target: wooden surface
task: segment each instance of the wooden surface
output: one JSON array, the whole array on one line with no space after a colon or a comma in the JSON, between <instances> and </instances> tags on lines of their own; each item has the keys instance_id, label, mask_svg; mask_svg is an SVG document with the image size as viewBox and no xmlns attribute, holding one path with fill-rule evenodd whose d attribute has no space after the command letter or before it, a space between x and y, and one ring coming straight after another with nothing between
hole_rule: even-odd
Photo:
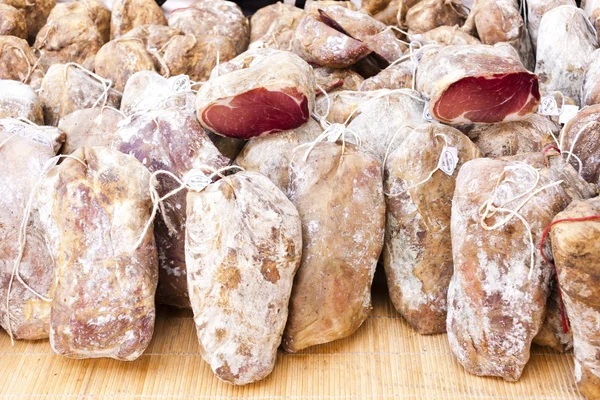
<instances>
[{"instance_id":1,"label":"wooden surface","mask_svg":"<svg viewBox=\"0 0 600 400\"><path fill-rule=\"evenodd\" d=\"M280 354L273 373L264 381L243 387L235 387L218 381L200 355L191 312L160 308L154 338L146 353L134 362L121 362L109 359L71 360L54 355L47 341L19 342L13 348L6 333L0 333L0 399L201 399L222 400L265 399L423 399L432 400L463 399L581 399L574 382L572 354L561 354L546 348L534 347L530 361L521 379L516 383L508 383L496 378L482 378L468 375L452 356L445 335L420 336L394 311L383 286L374 290L373 312L356 334L349 338L325 345L313 347L299 354Z\"/></svg>"}]
</instances>

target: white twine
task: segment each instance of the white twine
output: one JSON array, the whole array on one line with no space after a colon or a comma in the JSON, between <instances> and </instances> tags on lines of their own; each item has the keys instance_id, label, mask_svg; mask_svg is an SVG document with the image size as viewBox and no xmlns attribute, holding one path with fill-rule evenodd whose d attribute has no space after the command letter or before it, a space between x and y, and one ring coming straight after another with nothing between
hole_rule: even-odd
<instances>
[{"instance_id":1,"label":"white twine","mask_svg":"<svg viewBox=\"0 0 600 400\"><path fill-rule=\"evenodd\" d=\"M159 208L161 209L161 213L165 218L164 201L174 196L185 189L200 192L205 188L198 190L196 186L190 184L192 173L197 171L204 173L201 169L207 169L213 173L206 178L212 182L213 178L217 176L224 178L226 177L221 173L234 169L245 171L245 169L235 165L222 168L218 170L208 165L203 165L197 167L190 171L181 179L171 172L166 170L159 170L152 173L149 182L149 191L153 206L151 215L145 225L141 235L135 245L134 250L138 249L144 240L157 215ZM156 178L160 175L167 175L179 183L179 186L161 197L157 189L158 182Z\"/></svg>"},{"instance_id":2,"label":"white twine","mask_svg":"<svg viewBox=\"0 0 600 400\"><path fill-rule=\"evenodd\" d=\"M40 59L38 58L32 67L31 63L28 57L22 49L18 47L13 45L9 45L8 48L11 48L16 50L19 54L26 62L27 63L28 71L25 78L25 79L21 82L26 84L29 80L34 71L39 67L39 63Z\"/></svg>"},{"instance_id":3,"label":"white twine","mask_svg":"<svg viewBox=\"0 0 600 400\"><path fill-rule=\"evenodd\" d=\"M105 104L101 109L101 115L106 109L114 111L118 113L125 118L128 118L127 115L120 110L111 106L109 106Z\"/></svg>"},{"instance_id":4,"label":"white twine","mask_svg":"<svg viewBox=\"0 0 600 400\"><path fill-rule=\"evenodd\" d=\"M393 134L391 139L387 147L382 166L385 168L388 156L392 147L393 142L395 141L396 137L403 129L408 128L412 129L414 131L415 128L410 125L407 124L403 125Z\"/></svg>"},{"instance_id":5,"label":"white twine","mask_svg":"<svg viewBox=\"0 0 600 400\"><path fill-rule=\"evenodd\" d=\"M431 171L426 178L419 182L410 186L406 189L407 191L415 188L429 181L438 170L440 170L440 163L439 161L442 155L443 151L448 145L448 140L446 135L442 133L434 134L434 137L442 137L445 143L440 154L436 168ZM398 197L405 192L400 192L393 194L384 192L385 195L389 197ZM432 127L429 128L432 129Z\"/></svg>"},{"instance_id":6,"label":"white twine","mask_svg":"<svg viewBox=\"0 0 600 400\"><path fill-rule=\"evenodd\" d=\"M329 115L331 108L331 99L329 95L320 85L316 84L317 88L324 94L327 102L327 108L325 114L322 116L317 113L316 108L313 112L313 118L315 118L321 125L324 129L323 125L326 121L326 117Z\"/></svg>"},{"instance_id":7,"label":"white twine","mask_svg":"<svg viewBox=\"0 0 600 400\"><path fill-rule=\"evenodd\" d=\"M87 69L79 64L73 62L65 63L64 70L64 79L67 80L68 68L71 67L75 67L79 69L102 84L104 90L100 97L96 100L92 106L94 109L104 97L103 107L108 101L108 95L113 83L111 80L102 77Z\"/></svg>"},{"instance_id":8,"label":"white twine","mask_svg":"<svg viewBox=\"0 0 600 400\"><path fill-rule=\"evenodd\" d=\"M551 183L535 190L540 180L540 174L536 169L525 163L519 162L516 166L506 166L501 174L499 175L491 197L481 205L479 211L481 227L486 230L493 230L505 225L515 216L523 223L526 228L531 248L530 263L530 267L528 279L532 280L535 263L535 245L533 239L533 235L530 226L523 216L518 213L520 209L539 193L550 188L562 184L563 180ZM517 169L522 166L526 170L533 173L535 177L534 184L526 191L508 200L498 207L494 206L499 186L503 182L508 182L517 183L511 179L503 179L507 171ZM493 216L498 212L502 212L510 214L503 219L490 226L484 220ZM507 208L507 204L524 197L526 198L513 209Z\"/></svg>"},{"instance_id":9,"label":"white twine","mask_svg":"<svg viewBox=\"0 0 600 400\"><path fill-rule=\"evenodd\" d=\"M304 161L306 162L310 153L316 146L319 143L326 139L332 142L336 142L338 140L342 139L342 158L345 153L346 133L351 134L354 138L359 148L362 144L360 136L347 128L345 124L329 123L324 121L326 128L314 141L297 146L294 150L302 147L309 146L309 148L305 154Z\"/></svg>"},{"instance_id":10,"label":"white twine","mask_svg":"<svg viewBox=\"0 0 600 400\"><path fill-rule=\"evenodd\" d=\"M13 284L15 278L28 290L43 301L49 302L53 299L43 296L26 283L21 276L19 271L27 241L27 224L28 226L32 206L37 190L44 180L48 173L56 164L61 158L72 158L79 162L87 168L87 165L79 158L69 155L59 155L49 159L44 165L42 169L42 173L39 179L32 189L24 211L24 216L19 228L19 234L18 238L19 250L17 257L14 263L12 272L8 287L6 305L7 310L8 330L12 345L14 346L14 335L12 330L12 326L10 318L10 300Z\"/></svg>"},{"instance_id":11,"label":"white twine","mask_svg":"<svg viewBox=\"0 0 600 400\"><path fill-rule=\"evenodd\" d=\"M155 58L159 63L165 72L164 71L163 77L167 78L167 80L170 76L170 70L166 62L161 55L160 55L158 50L153 48L147 48L148 53L149 53L155 57Z\"/></svg>"},{"instance_id":12,"label":"white twine","mask_svg":"<svg viewBox=\"0 0 600 400\"><path fill-rule=\"evenodd\" d=\"M360 103L359 103L356 108L352 111L346 119L343 124L347 126L350 121L359 110L363 107L371 102L379 99L385 97L390 96L394 94L401 94L407 96L425 104L427 102L422 98L417 96L410 93L410 89L403 88L399 89L390 90L384 89L379 91L383 92ZM353 92L363 94L366 92Z\"/></svg>"}]
</instances>

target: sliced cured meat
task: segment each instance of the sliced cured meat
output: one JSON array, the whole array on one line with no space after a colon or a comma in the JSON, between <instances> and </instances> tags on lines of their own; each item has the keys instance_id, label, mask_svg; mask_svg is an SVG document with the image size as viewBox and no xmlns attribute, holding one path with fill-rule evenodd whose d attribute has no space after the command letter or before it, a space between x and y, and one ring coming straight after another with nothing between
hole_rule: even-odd
<instances>
[{"instance_id":1,"label":"sliced cured meat","mask_svg":"<svg viewBox=\"0 0 600 400\"><path fill-rule=\"evenodd\" d=\"M323 10L319 10L321 21L334 29L366 44L375 54L386 62L383 67L399 58L406 49L406 45L399 41L392 30L388 29L386 25L382 23L362 12L353 11L341 6L329 6ZM382 60L374 60L378 63Z\"/></svg>"},{"instance_id":2,"label":"sliced cured meat","mask_svg":"<svg viewBox=\"0 0 600 400\"><path fill-rule=\"evenodd\" d=\"M358 40L363 41L372 36L384 31L387 27L386 25L376 20L369 15L358 11L354 11L342 6L332 5L319 10L320 18L324 23L328 24L327 19L332 20L341 27L346 34Z\"/></svg>"},{"instance_id":3,"label":"sliced cured meat","mask_svg":"<svg viewBox=\"0 0 600 400\"><path fill-rule=\"evenodd\" d=\"M482 123L494 123L521 120L537 110L540 98L537 76L527 71L518 59L512 56L510 52L501 46L473 45L445 46L437 51L426 52L421 60L417 74L417 89L430 100L429 109L432 116L440 121L451 124Z\"/></svg>"},{"instance_id":4,"label":"sliced cured meat","mask_svg":"<svg viewBox=\"0 0 600 400\"><path fill-rule=\"evenodd\" d=\"M462 29L473 34L476 32L482 43L492 45L499 43L507 43L511 45L516 49L523 64L529 70L533 70L534 66L534 56L530 39L527 29L520 12L519 5L517 0L477 0L469 16Z\"/></svg>"},{"instance_id":5,"label":"sliced cured meat","mask_svg":"<svg viewBox=\"0 0 600 400\"><path fill-rule=\"evenodd\" d=\"M238 95L231 99L215 103L199 115L207 127L216 132L223 133L227 136L243 139L247 139L265 134L284 131L298 127L305 123L309 119L308 99L301 93L294 89L273 91L263 88L257 88ZM232 118L232 113L235 113L235 118Z\"/></svg>"},{"instance_id":6,"label":"sliced cured meat","mask_svg":"<svg viewBox=\"0 0 600 400\"><path fill-rule=\"evenodd\" d=\"M321 66L335 68L345 68L353 65L371 53L371 49L367 45L344 34L328 26L322 22L309 17L304 17L300 22L295 32L295 38L293 44L293 51L309 63Z\"/></svg>"},{"instance_id":7,"label":"sliced cured meat","mask_svg":"<svg viewBox=\"0 0 600 400\"><path fill-rule=\"evenodd\" d=\"M600 48L591 55L591 61L588 66L583 77L582 98L581 100L582 106L591 105L600 103Z\"/></svg>"},{"instance_id":8,"label":"sliced cured meat","mask_svg":"<svg viewBox=\"0 0 600 400\"><path fill-rule=\"evenodd\" d=\"M309 119L314 106L315 94L315 82L312 68L304 61L294 54L271 49L258 49L249 51L237 57L221 69L230 73L219 74L217 69L197 93L196 108L198 118L205 128L224 136L245 139L298 128Z\"/></svg>"},{"instance_id":9,"label":"sliced cured meat","mask_svg":"<svg viewBox=\"0 0 600 400\"><path fill-rule=\"evenodd\" d=\"M596 36L590 27L585 15L582 10L572 6L560 6L545 13L541 21L538 33L537 52L537 61L535 72L539 78L541 89L546 92L558 91L575 100L577 104L581 104L581 90L583 82L584 73L598 44ZM569 46L557 46L557 43L565 43Z\"/></svg>"},{"instance_id":10,"label":"sliced cured meat","mask_svg":"<svg viewBox=\"0 0 600 400\"><path fill-rule=\"evenodd\" d=\"M528 28L534 51L536 50L537 46L538 32L541 20L544 14L552 9L562 5L569 5L576 6L575 0L527 0L525 4L527 5L528 24Z\"/></svg>"}]
</instances>

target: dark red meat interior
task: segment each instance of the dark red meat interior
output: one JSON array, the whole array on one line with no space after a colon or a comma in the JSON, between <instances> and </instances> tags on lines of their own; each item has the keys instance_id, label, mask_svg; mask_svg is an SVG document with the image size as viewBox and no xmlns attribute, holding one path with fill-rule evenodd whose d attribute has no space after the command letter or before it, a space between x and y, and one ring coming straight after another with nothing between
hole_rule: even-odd
<instances>
[{"instance_id":1,"label":"dark red meat interior","mask_svg":"<svg viewBox=\"0 0 600 400\"><path fill-rule=\"evenodd\" d=\"M464 115L470 122L487 123L502 122L507 115L515 113L525 115L534 111L539 101L540 96L537 78L534 74L525 72L503 75L494 75L490 77L470 77L462 79L449 86L434 106L434 116L443 121L451 121Z\"/></svg>"},{"instance_id":2,"label":"dark red meat interior","mask_svg":"<svg viewBox=\"0 0 600 400\"><path fill-rule=\"evenodd\" d=\"M248 139L270 133L298 128L306 122L310 116L308 108L308 100L305 95L292 88L285 89L281 91L272 91L262 88L257 88L234 97L228 104L215 104L208 107L202 114L203 121L207 124L216 132L225 136L243 139Z\"/></svg>"}]
</instances>

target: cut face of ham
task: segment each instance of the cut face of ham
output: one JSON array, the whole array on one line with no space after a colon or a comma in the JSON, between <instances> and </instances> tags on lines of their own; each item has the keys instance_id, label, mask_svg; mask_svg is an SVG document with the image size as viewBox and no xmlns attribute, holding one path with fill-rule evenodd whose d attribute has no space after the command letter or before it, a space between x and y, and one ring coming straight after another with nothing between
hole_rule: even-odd
<instances>
[{"instance_id":1,"label":"cut face of ham","mask_svg":"<svg viewBox=\"0 0 600 400\"><path fill-rule=\"evenodd\" d=\"M540 100L540 95L537 76L524 68L513 48L507 45L492 46L475 44L448 46L426 52L421 60L417 73L417 90L430 100L429 110L433 117L442 122L454 125L472 123L493 123L514 121L524 119L536 110Z\"/></svg>"},{"instance_id":2,"label":"cut face of ham","mask_svg":"<svg viewBox=\"0 0 600 400\"><path fill-rule=\"evenodd\" d=\"M497 123L513 119L512 114L519 116L529 114L532 106L537 105L540 99L537 77L529 73L494 75L490 77L467 77L451 85L444 93L435 104L434 111L437 118L444 121L449 121L459 119L481 123Z\"/></svg>"},{"instance_id":3,"label":"cut face of ham","mask_svg":"<svg viewBox=\"0 0 600 400\"><path fill-rule=\"evenodd\" d=\"M305 123L309 117L308 102L306 97L293 88L285 91L271 91L264 88L257 88L234 97L221 100L202 112L202 118L211 130L218 132L227 132L230 137L246 139L268 133L284 131L296 128ZM231 117L231 113L235 113L235 117Z\"/></svg>"},{"instance_id":4,"label":"cut face of ham","mask_svg":"<svg viewBox=\"0 0 600 400\"><path fill-rule=\"evenodd\" d=\"M220 135L241 139L248 139L273 133L297 128L305 123L310 117L315 102L315 78L311 67L299 57L291 53L270 49L257 49L246 52L214 70L209 81L204 84L198 93L196 101L196 110L198 118L205 128Z\"/></svg>"}]
</instances>

